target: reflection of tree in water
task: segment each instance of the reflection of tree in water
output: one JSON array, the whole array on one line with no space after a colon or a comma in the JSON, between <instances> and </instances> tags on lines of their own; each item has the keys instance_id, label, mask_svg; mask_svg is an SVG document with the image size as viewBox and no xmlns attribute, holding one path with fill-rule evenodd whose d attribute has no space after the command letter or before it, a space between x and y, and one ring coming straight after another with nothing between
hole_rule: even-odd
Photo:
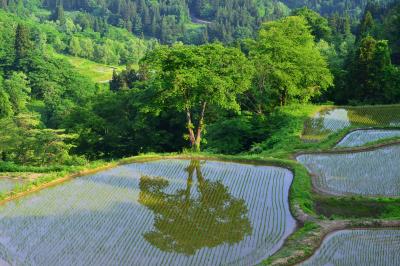
<instances>
[{"instance_id":1,"label":"reflection of tree in water","mask_svg":"<svg viewBox=\"0 0 400 266\"><path fill-rule=\"evenodd\" d=\"M244 200L233 197L229 192L227 187L223 185L221 181L214 181L206 180L201 172L199 160L192 160L187 170L188 174L186 189L177 190L174 194L165 193L163 190L169 186L169 182L165 179L159 177L153 178L146 176L142 176L140 180L140 191L139 202L154 212L155 216L154 226L155 230L144 234L144 238L152 244L164 251L183 253L187 255L192 255L199 249L206 247L212 248L225 243L232 244L236 243L244 239L244 237L251 234L252 230L250 222L247 216L248 210ZM195 196L191 197L191 190L193 182L194 172L198 180L198 185L197 189L199 193Z\"/></svg>"}]
</instances>

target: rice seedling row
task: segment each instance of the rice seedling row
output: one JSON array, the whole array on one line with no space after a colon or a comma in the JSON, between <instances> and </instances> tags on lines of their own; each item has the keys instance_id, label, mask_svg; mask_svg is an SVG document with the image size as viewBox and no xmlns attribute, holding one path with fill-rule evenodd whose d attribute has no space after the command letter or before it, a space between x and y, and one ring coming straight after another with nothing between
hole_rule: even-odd
<instances>
[{"instance_id":1,"label":"rice seedling row","mask_svg":"<svg viewBox=\"0 0 400 266\"><path fill-rule=\"evenodd\" d=\"M349 266L368 265L378 265L395 266L400 264L400 255L399 251L400 247L400 230L396 229L366 229L362 230L344 230L336 232L328 236L323 242L321 246L311 258L301 264L302 266L325 265Z\"/></svg>"},{"instance_id":2,"label":"rice seedling row","mask_svg":"<svg viewBox=\"0 0 400 266\"><path fill-rule=\"evenodd\" d=\"M289 212L288 197L292 176L291 171L281 168L209 161L163 160L123 166L90 176L82 177L56 187L41 191L14 202L10 202L0 207L0 259L10 264L27 265L210 265L246 265L256 263L278 250L287 236L294 231L295 221Z\"/></svg>"},{"instance_id":3,"label":"rice seedling row","mask_svg":"<svg viewBox=\"0 0 400 266\"><path fill-rule=\"evenodd\" d=\"M305 166L314 177L314 185L319 189L328 193L343 195L350 194L368 196L400 196L400 144L377 148L369 151L325 154L306 154L298 156L297 160Z\"/></svg>"}]
</instances>

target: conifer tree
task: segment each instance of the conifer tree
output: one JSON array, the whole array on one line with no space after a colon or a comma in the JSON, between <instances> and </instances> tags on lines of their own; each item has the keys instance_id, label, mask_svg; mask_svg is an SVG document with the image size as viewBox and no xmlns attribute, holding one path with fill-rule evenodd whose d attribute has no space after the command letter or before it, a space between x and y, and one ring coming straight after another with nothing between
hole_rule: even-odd
<instances>
[{"instance_id":1,"label":"conifer tree","mask_svg":"<svg viewBox=\"0 0 400 266\"><path fill-rule=\"evenodd\" d=\"M367 11L364 15L364 16L361 22L359 30L358 38L361 39L371 34L374 24L374 20L372 15L370 11Z\"/></svg>"},{"instance_id":2,"label":"conifer tree","mask_svg":"<svg viewBox=\"0 0 400 266\"><path fill-rule=\"evenodd\" d=\"M28 28L24 25L19 23L17 26L16 30L15 45L14 43L15 53L15 62L16 66L20 66L20 61L26 57L31 47L31 45Z\"/></svg>"}]
</instances>

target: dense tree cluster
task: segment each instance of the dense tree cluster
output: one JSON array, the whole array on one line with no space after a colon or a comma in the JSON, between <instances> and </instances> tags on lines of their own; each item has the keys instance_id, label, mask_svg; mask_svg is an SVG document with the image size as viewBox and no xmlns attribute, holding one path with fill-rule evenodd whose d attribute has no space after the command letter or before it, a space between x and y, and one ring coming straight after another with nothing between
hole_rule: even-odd
<instances>
[{"instance_id":1,"label":"dense tree cluster","mask_svg":"<svg viewBox=\"0 0 400 266\"><path fill-rule=\"evenodd\" d=\"M147 50L151 49L159 43L154 39L150 40L146 40L136 37L124 29L111 26L103 20L97 23L98 20L89 20L93 17L86 13L78 12L53 21L46 18L32 16L28 18L23 16L15 15L0 10L1 14L0 22L10 24L17 21L23 21L32 34L34 45L46 52L49 48L58 53L67 54L84 58L100 63L112 65L126 65L137 64L139 60L143 57ZM38 23L37 20L42 20L42 23Z\"/></svg>"},{"instance_id":2,"label":"dense tree cluster","mask_svg":"<svg viewBox=\"0 0 400 266\"><path fill-rule=\"evenodd\" d=\"M364 8L373 1L369 0L282 0L283 4L284 3L292 9L304 7L305 6L318 12L323 15L327 15L337 13L342 14L349 13L355 16L358 16L363 13ZM392 2L392 0L378 0L379 4L386 4Z\"/></svg>"},{"instance_id":3,"label":"dense tree cluster","mask_svg":"<svg viewBox=\"0 0 400 266\"><path fill-rule=\"evenodd\" d=\"M366 103L370 104L385 103L396 103L400 101L400 87L399 83L400 71L398 65L400 38L398 31L393 28L400 26L398 18L400 9L400 4L396 3L389 5L384 5L368 4L355 31L355 37L349 38L350 34L343 35L342 40L336 38L337 51L337 56L331 58L333 72L336 73L335 87L331 92L330 98L338 103ZM342 63L337 64L338 60ZM336 63L332 62L336 59Z\"/></svg>"},{"instance_id":4,"label":"dense tree cluster","mask_svg":"<svg viewBox=\"0 0 400 266\"><path fill-rule=\"evenodd\" d=\"M78 157L70 156L69 151L72 147L71 141L76 135L66 134L60 127L63 118L71 107L83 103L86 97L92 96L96 88L86 79L76 74L70 65L63 61L49 57L38 47L34 45L34 39L28 27L23 24L16 24L11 21L3 21L0 33L0 146L0 160L11 161L16 163L42 165L52 163L76 163L82 161Z\"/></svg>"},{"instance_id":5,"label":"dense tree cluster","mask_svg":"<svg viewBox=\"0 0 400 266\"><path fill-rule=\"evenodd\" d=\"M289 14L289 10L285 5L278 1L268 0L255 1L243 0L224 0L220 1L202 0L193 0L189 2L189 6L192 16L211 22L207 24L207 33L208 39L212 40L216 39L227 43L231 42L235 39L254 37L259 27L263 21L277 19Z\"/></svg>"},{"instance_id":6,"label":"dense tree cluster","mask_svg":"<svg viewBox=\"0 0 400 266\"><path fill-rule=\"evenodd\" d=\"M271 0L259 1L244 0L226 1L137 1L46 1L45 5L52 10L51 15L38 12L40 4L33 1L29 4L21 2L3 1L1 6L9 11L0 11L0 160L35 165L82 162L83 156L89 159L123 157L145 152L171 152L188 148L218 153L238 153L254 149L254 144L264 141L278 129L287 125L290 119L279 113L280 107L300 103L332 101L339 104L383 104L400 102L400 39L399 30L400 4L384 2L378 3L353 2L358 7L366 7L357 16L347 11L354 6L332 8L326 18L317 12L327 1L320 1L320 8L304 2L316 10L305 7L289 11L281 2ZM57 59L58 52L109 64L127 64L126 70L118 73L116 69L109 84L96 85L80 75L65 61ZM161 40L162 45L153 39L135 37L129 31L137 35L154 36ZM33 14L28 16L25 10L32 10ZM198 24L190 23L191 19L196 20Z\"/></svg>"},{"instance_id":7,"label":"dense tree cluster","mask_svg":"<svg viewBox=\"0 0 400 266\"><path fill-rule=\"evenodd\" d=\"M266 121L262 118L276 107L297 102L307 102L321 93L333 84L327 61L320 52L305 18L300 16L293 16L264 24L257 39L246 44L249 56L247 58L238 48L227 48L218 43L198 46L190 46L179 44L167 47L163 45L149 53L142 61L138 71L129 70L115 75L109 85L118 96L140 87L150 101L143 110L150 114L157 115L175 110L181 119L186 118L186 137L192 148L199 151L201 144L205 144L208 149L217 152L239 152L250 147L253 142L260 141L265 133ZM205 131L207 141L203 139Z\"/></svg>"}]
</instances>

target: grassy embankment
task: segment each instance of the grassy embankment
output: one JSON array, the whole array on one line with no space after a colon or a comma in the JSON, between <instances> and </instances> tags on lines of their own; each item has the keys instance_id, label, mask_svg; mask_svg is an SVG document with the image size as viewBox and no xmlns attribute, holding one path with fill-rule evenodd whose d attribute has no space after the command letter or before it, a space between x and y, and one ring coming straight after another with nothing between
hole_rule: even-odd
<instances>
[{"instance_id":1,"label":"grassy embankment","mask_svg":"<svg viewBox=\"0 0 400 266\"><path fill-rule=\"evenodd\" d=\"M76 69L78 73L89 78L96 83L105 83L112 79L113 70L116 69L118 73L126 68L123 66L111 66L103 64L88 60L83 58L60 54L55 53L54 56L58 58L61 58L66 60Z\"/></svg>"}]
</instances>

